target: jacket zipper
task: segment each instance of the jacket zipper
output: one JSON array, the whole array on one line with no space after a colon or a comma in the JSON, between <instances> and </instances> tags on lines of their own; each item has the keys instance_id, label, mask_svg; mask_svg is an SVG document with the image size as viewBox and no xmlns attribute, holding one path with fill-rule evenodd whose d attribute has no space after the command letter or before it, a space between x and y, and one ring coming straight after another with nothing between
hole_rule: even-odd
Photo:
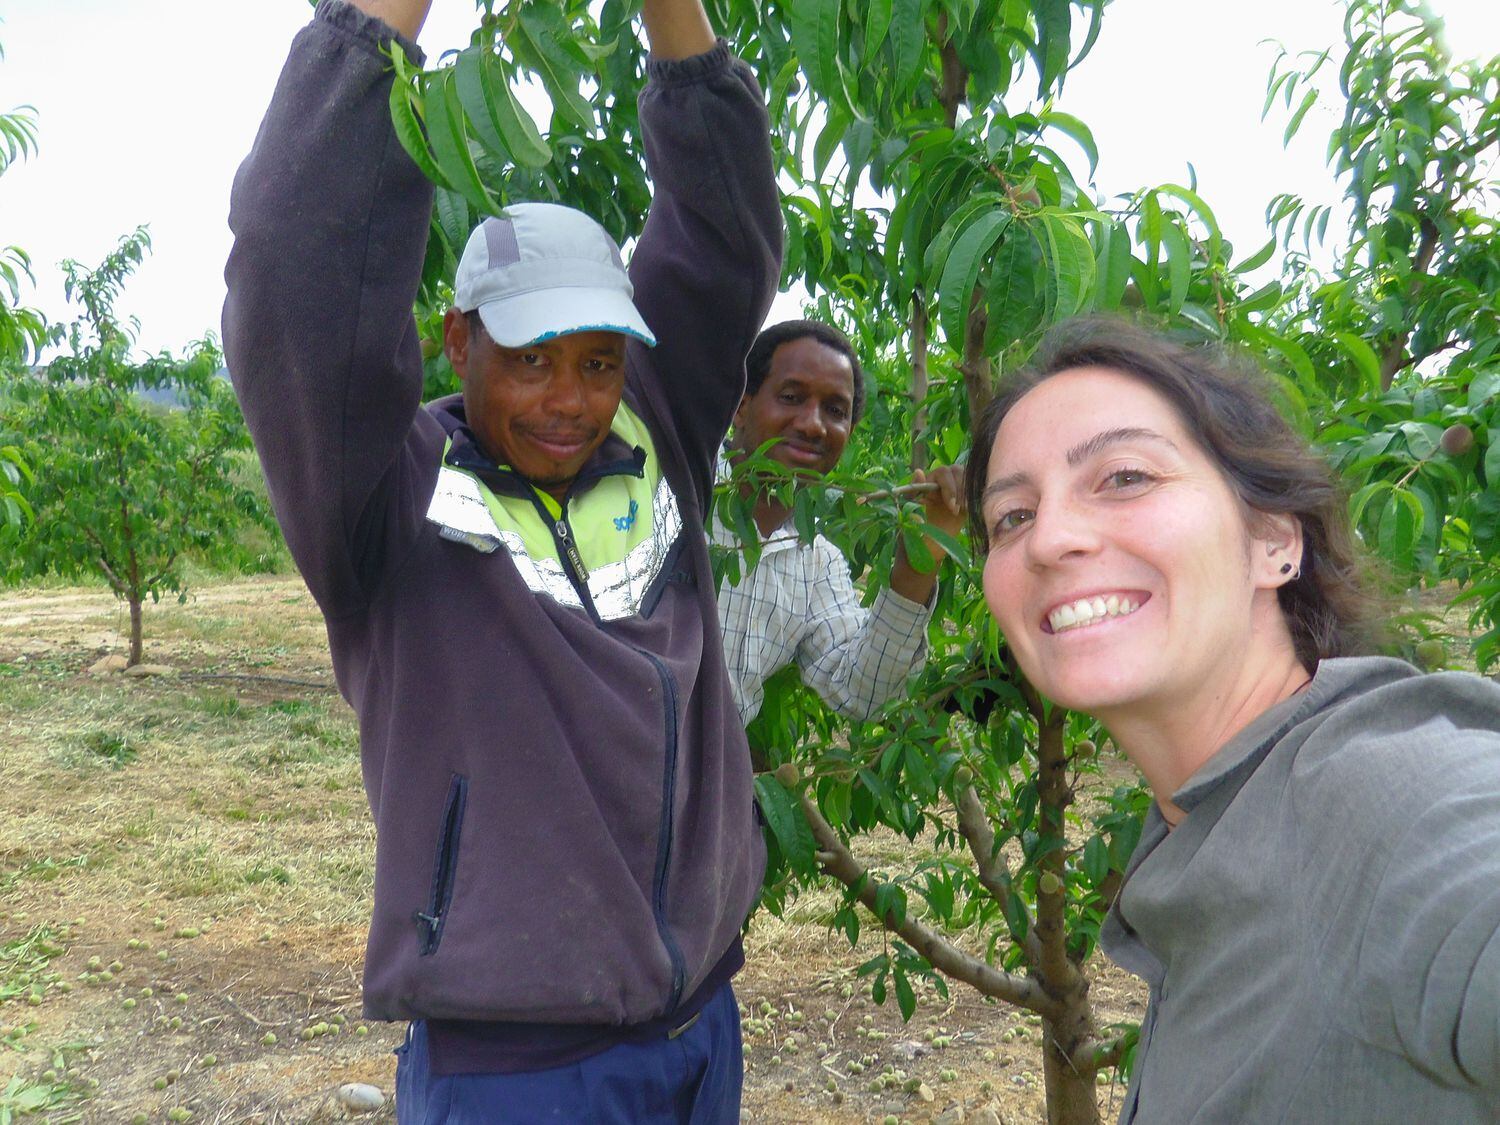
<instances>
[{"instance_id":1,"label":"jacket zipper","mask_svg":"<svg viewBox=\"0 0 1500 1125\"><path fill-rule=\"evenodd\" d=\"M651 662L661 681L665 714L666 746L657 857L653 883L653 912L659 935L670 957L673 973L672 989L667 1011L674 1011L680 1003L686 980L685 959L669 927L666 915L667 876L670 862L674 824L675 778L678 743L675 685L667 668L654 654L636 649Z\"/></svg>"},{"instance_id":2,"label":"jacket zipper","mask_svg":"<svg viewBox=\"0 0 1500 1125\"><path fill-rule=\"evenodd\" d=\"M674 826L675 780L678 740L676 691L670 672L659 658L646 650L630 646L651 663L658 676L663 692L665 736L663 784L657 855L653 878L652 906L655 924L672 966L672 986L667 1012L679 1007L686 981L685 957L670 930L666 915L666 890ZM561 502L562 516L554 518L529 484L525 484L533 504L552 533L564 570L595 625L603 625L588 586L588 573L566 517L568 501L579 484L596 476L610 475L608 471L574 479Z\"/></svg>"},{"instance_id":3,"label":"jacket zipper","mask_svg":"<svg viewBox=\"0 0 1500 1125\"><path fill-rule=\"evenodd\" d=\"M417 911L414 918L423 932L420 937L420 955L427 956L435 953L440 942L446 916L451 900L456 870L457 853L466 801L467 779L461 775L454 774L443 815L434 870L433 884L426 913Z\"/></svg>"}]
</instances>

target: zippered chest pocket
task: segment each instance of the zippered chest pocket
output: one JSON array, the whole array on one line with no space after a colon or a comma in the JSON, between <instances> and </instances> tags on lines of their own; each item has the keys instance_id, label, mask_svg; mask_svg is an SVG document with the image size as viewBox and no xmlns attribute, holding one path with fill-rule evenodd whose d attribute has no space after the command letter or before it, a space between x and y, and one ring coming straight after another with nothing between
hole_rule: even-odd
<instances>
[{"instance_id":1,"label":"zippered chest pocket","mask_svg":"<svg viewBox=\"0 0 1500 1125\"><path fill-rule=\"evenodd\" d=\"M435 953L439 945L452 897L462 825L466 803L468 781L464 776L455 774L452 779L441 820L431 889L425 911L416 911L413 915L418 927L420 955L425 956Z\"/></svg>"}]
</instances>

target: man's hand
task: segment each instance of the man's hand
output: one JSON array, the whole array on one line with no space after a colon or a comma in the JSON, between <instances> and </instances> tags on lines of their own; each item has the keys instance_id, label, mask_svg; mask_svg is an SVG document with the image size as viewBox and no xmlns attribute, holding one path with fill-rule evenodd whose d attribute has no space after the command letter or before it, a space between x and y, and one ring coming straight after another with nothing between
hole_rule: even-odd
<instances>
[{"instance_id":1,"label":"man's hand","mask_svg":"<svg viewBox=\"0 0 1500 1125\"><path fill-rule=\"evenodd\" d=\"M913 471L912 484L930 483L938 485L938 490L923 494L924 521L952 537L962 530L967 514L963 468L953 465L939 466L927 472L919 469Z\"/></svg>"},{"instance_id":2,"label":"man's hand","mask_svg":"<svg viewBox=\"0 0 1500 1125\"><path fill-rule=\"evenodd\" d=\"M926 471L913 470L912 484L930 484L938 487L923 493L924 520L929 525L951 537L961 533L967 514L967 508L963 483L963 469L949 464ZM925 604L935 586L938 567L924 573L915 569L907 557L904 544L898 544L889 585L892 590L911 601ZM925 544L934 558L940 561L944 549L929 535Z\"/></svg>"},{"instance_id":3,"label":"man's hand","mask_svg":"<svg viewBox=\"0 0 1500 1125\"><path fill-rule=\"evenodd\" d=\"M705 53L713 48L717 41L710 23L700 0L643 0L642 14L652 55L659 59L682 59Z\"/></svg>"}]
</instances>

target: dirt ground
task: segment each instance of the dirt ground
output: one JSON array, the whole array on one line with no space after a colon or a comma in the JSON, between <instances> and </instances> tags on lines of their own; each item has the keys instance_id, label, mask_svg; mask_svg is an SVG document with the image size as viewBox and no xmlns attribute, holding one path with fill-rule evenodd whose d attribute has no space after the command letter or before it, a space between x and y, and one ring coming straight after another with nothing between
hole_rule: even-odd
<instances>
[{"instance_id":1,"label":"dirt ground","mask_svg":"<svg viewBox=\"0 0 1500 1125\"><path fill-rule=\"evenodd\" d=\"M321 621L299 578L273 577L204 586L186 603L147 607L147 659L172 673L140 678L88 673L103 655L122 652L125 614L105 591L89 588L37 589L0 597L0 1116L27 1109L53 1122L319 1122L345 1119L335 1091L346 1082L370 1083L391 1095L399 1027L360 1020L359 979L373 862L373 834L361 789L354 720L333 687ZM825 924L838 899L832 891L803 896L780 919L758 915L747 939L748 966L735 983L745 1014L746 1122L1044 1122L1038 1025L1024 1015L954 984L948 1000L925 987L912 1022L903 1024L894 1001L877 1007L853 968L881 950L881 933L866 924L856 950ZM1144 994L1131 978L1096 961L1093 996L1100 1025L1140 1018ZM1100 1107L1107 1120L1118 1106L1120 1087L1100 1085ZM390 1102L363 1120L394 1120Z\"/></svg>"}]
</instances>

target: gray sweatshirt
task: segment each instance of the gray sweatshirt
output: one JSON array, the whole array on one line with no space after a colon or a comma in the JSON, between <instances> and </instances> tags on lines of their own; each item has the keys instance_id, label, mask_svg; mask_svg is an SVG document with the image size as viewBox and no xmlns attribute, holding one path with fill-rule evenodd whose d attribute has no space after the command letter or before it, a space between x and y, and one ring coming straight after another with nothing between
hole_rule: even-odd
<instances>
[{"instance_id":1,"label":"gray sweatshirt","mask_svg":"<svg viewBox=\"0 0 1500 1125\"><path fill-rule=\"evenodd\" d=\"M653 474L655 538L615 568L622 580L608 589L503 534L491 513L531 503L529 488L480 458L456 403L420 406L421 361L412 310L426 243L433 191L392 134L384 25L341 3L325 3L295 42L257 139L233 186L225 354L290 548L325 616L338 685L359 715L364 782L377 828L375 902L364 973L367 1016L621 1026L675 1012L731 951L758 890L765 857L753 809L750 761L725 674L703 520L716 450L743 389L743 359L768 307L780 269L781 227L763 99L748 69L721 46L692 60L653 62L639 110L655 201L630 267L638 305L660 346L629 345L624 408L639 442L611 436L584 472L555 535L578 510L601 512Z\"/></svg>"},{"instance_id":2,"label":"gray sweatshirt","mask_svg":"<svg viewBox=\"0 0 1500 1125\"><path fill-rule=\"evenodd\" d=\"M1402 1123L1441 1125L1500 1121L1500 685L1458 672L1424 676L1399 660L1361 658L1323 661L1308 689L1259 717L1200 769L1172 799L1189 814L1173 832L1153 809L1101 941L1110 957L1148 982L1151 997L1121 1122L1180 1124L1185 1122Z\"/></svg>"}]
</instances>

